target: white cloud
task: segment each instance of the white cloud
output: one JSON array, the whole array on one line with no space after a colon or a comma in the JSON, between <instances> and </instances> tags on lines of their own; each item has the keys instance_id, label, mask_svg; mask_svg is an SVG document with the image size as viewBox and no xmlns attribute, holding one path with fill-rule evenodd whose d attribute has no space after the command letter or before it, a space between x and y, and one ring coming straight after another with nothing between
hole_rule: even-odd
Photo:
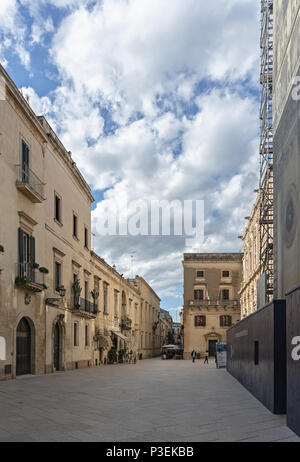
<instances>
[{"instance_id":1,"label":"white cloud","mask_svg":"<svg viewBox=\"0 0 300 462\"><path fill-rule=\"evenodd\" d=\"M204 199L206 211L206 239L200 251L238 251L241 245L236 237L254 199L252 190L256 187L258 164L258 103L248 90L256 84L259 72L259 4L250 0L220 0L213 2L198 0L107 0L94 2L74 0L48 0L48 4L65 10L66 16L53 36L50 53L52 62L58 68L60 84L50 95L40 98L32 88L22 90L30 96L30 103L37 113L46 115L89 182L96 190L105 190L104 200L99 202L93 213L93 226L96 233L105 208L127 195L129 199ZM185 243L185 237L158 238L154 237L99 237L95 239L96 250L128 276L132 275L129 254L135 249L135 272L144 276L162 296L177 298L182 284L181 261ZM30 35L30 43L35 46L42 45L46 32L52 33L53 23L47 15L46 0L20 0L28 9L33 19ZM29 66L28 50L21 39L19 54L25 66ZM18 14L14 8L10 14L14 25ZM43 21L49 21L47 27L43 29Z\"/></svg>"},{"instance_id":2,"label":"white cloud","mask_svg":"<svg viewBox=\"0 0 300 462\"><path fill-rule=\"evenodd\" d=\"M55 37L52 52L54 61L64 76L72 79L76 87L84 86L92 93L100 95L112 104L118 121L128 119L134 111L140 111L152 117L157 113L154 103L156 95L178 91L178 95L186 99L192 97L195 74L198 81L204 77L221 80L227 78L233 81L253 74L253 70L258 58L258 47L254 47L258 42L258 30L255 26L258 5L246 0L238 3L234 0L219 0L215 3L202 0L185 0L184 5L181 0L165 0L162 7L161 0L104 0L91 11L81 8L75 11L64 20Z\"/></svg>"}]
</instances>

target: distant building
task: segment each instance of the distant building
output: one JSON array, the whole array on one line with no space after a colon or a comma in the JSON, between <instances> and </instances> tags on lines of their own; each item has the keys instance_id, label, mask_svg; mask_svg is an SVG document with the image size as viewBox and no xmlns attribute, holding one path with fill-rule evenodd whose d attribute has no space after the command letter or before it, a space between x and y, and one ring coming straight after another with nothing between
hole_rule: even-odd
<instances>
[{"instance_id":1,"label":"distant building","mask_svg":"<svg viewBox=\"0 0 300 462\"><path fill-rule=\"evenodd\" d=\"M244 233L242 237L243 243L243 279L240 292L241 306L241 313L242 319L257 310L257 302L256 285L261 273L260 252L260 227L259 223L260 217L260 202L259 194L257 194L257 198L252 209L251 215Z\"/></svg>"},{"instance_id":2,"label":"distant building","mask_svg":"<svg viewBox=\"0 0 300 462\"><path fill-rule=\"evenodd\" d=\"M168 311L163 309L160 309L160 327L161 343L162 345L167 344L174 343L172 338L173 334L173 321L172 317Z\"/></svg>"},{"instance_id":3,"label":"distant building","mask_svg":"<svg viewBox=\"0 0 300 462\"><path fill-rule=\"evenodd\" d=\"M183 344L183 329L181 323L173 323L173 328L174 344L180 346L184 345Z\"/></svg>"},{"instance_id":4,"label":"distant building","mask_svg":"<svg viewBox=\"0 0 300 462\"><path fill-rule=\"evenodd\" d=\"M184 338L184 359L189 359L194 349L203 356L207 349L211 356L215 355L216 343L226 341L226 330L241 319L241 312L239 294L242 276L242 253L234 253L188 254L184 255L183 267L184 271L184 303L183 316Z\"/></svg>"}]
</instances>

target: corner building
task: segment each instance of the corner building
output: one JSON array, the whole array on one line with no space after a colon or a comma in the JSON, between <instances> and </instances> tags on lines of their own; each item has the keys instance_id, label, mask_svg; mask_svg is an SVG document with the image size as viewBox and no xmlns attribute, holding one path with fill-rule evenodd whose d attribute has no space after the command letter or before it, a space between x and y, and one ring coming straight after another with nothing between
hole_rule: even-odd
<instances>
[{"instance_id":1,"label":"corner building","mask_svg":"<svg viewBox=\"0 0 300 462\"><path fill-rule=\"evenodd\" d=\"M216 351L216 344L220 342L226 342L226 333L228 329L241 319L241 311L239 295L242 278L242 253L226 253L196 254L184 254L183 266L184 270L184 306L183 310L184 354L184 359L190 359L193 349L203 357L207 349L210 356L214 356Z\"/></svg>"},{"instance_id":2,"label":"corner building","mask_svg":"<svg viewBox=\"0 0 300 462\"><path fill-rule=\"evenodd\" d=\"M104 362L110 347L115 346L117 350L126 349L138 353L146 344L142 346L140 340L140 331L148 333L146 357L158 354L161 346L159 340L153 338L153 319L159 310L160 300L148 283L143 297L147 302L148 315L142 329L140 323L142 314L142 290L139 285L123 278L117 271L91 250L91 205L94 200L88 185L71 157L44 117L37 117L4 69L0 65L0 182L1 186L0 203L1 216L0 229L0 379L7 379L26 374L41 374L83 367L95 366Z\"/></svg>"}]
</instances>

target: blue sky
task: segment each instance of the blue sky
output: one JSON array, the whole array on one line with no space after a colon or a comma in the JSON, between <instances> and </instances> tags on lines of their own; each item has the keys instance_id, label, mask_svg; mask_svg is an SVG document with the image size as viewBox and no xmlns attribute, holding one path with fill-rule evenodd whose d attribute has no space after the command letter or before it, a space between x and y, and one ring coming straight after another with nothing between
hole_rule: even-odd
<instances>
[{"instance_id":1,"label":"blue sky","mask_svg":"<svg viewBox=\"0 0 300 462\"><path fill-rule=\"evenodd\" d=\"M220 0L213 2L201 0L49 0L0 0L0 60L37 113L45 115L72 155L91 187L96 200L92 214L95 250L124 275L141 274L161 296L163 308L170 309L175 318L182 304L182 258L185 251L211 252L240 250L241 244L237 237L242 231L254 197L253 190L257 187L258 151L259 1L247 0ZM185 237L139 237L102 236L98 233L105 208L120 202L126 194L130 202L139 199L177 200L196 199L205 201L205 241L194 248L185 248Z\"/></svg>"}]
</instances>

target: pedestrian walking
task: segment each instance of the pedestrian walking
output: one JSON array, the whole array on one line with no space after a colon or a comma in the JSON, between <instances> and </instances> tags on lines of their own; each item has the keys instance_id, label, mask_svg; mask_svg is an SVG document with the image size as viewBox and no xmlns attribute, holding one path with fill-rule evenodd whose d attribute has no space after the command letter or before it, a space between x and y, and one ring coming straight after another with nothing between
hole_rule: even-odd
<instances>
[{"instance_id":1,"label":"pedestrian walking","mask_svg":"<svg viewBox=\"0 0 300 462\"><path fill-rule=\"evenodd\" d=\"M191 354L193 363L195 363L196 356L197 354L195 350L193 350Z\"/></svg>"},{"instance_id":2,"label":"pedestrian walking","mask_svg":"<svg viewBox=\"0 0 300 462\"><path fill-rule=\"evenodd\" d=\"M205 357L204 364L207 364L205 363L209 364L208 360L209 356L209 352L207 350L205 353Z\"/></svg>"}]
</instances>

